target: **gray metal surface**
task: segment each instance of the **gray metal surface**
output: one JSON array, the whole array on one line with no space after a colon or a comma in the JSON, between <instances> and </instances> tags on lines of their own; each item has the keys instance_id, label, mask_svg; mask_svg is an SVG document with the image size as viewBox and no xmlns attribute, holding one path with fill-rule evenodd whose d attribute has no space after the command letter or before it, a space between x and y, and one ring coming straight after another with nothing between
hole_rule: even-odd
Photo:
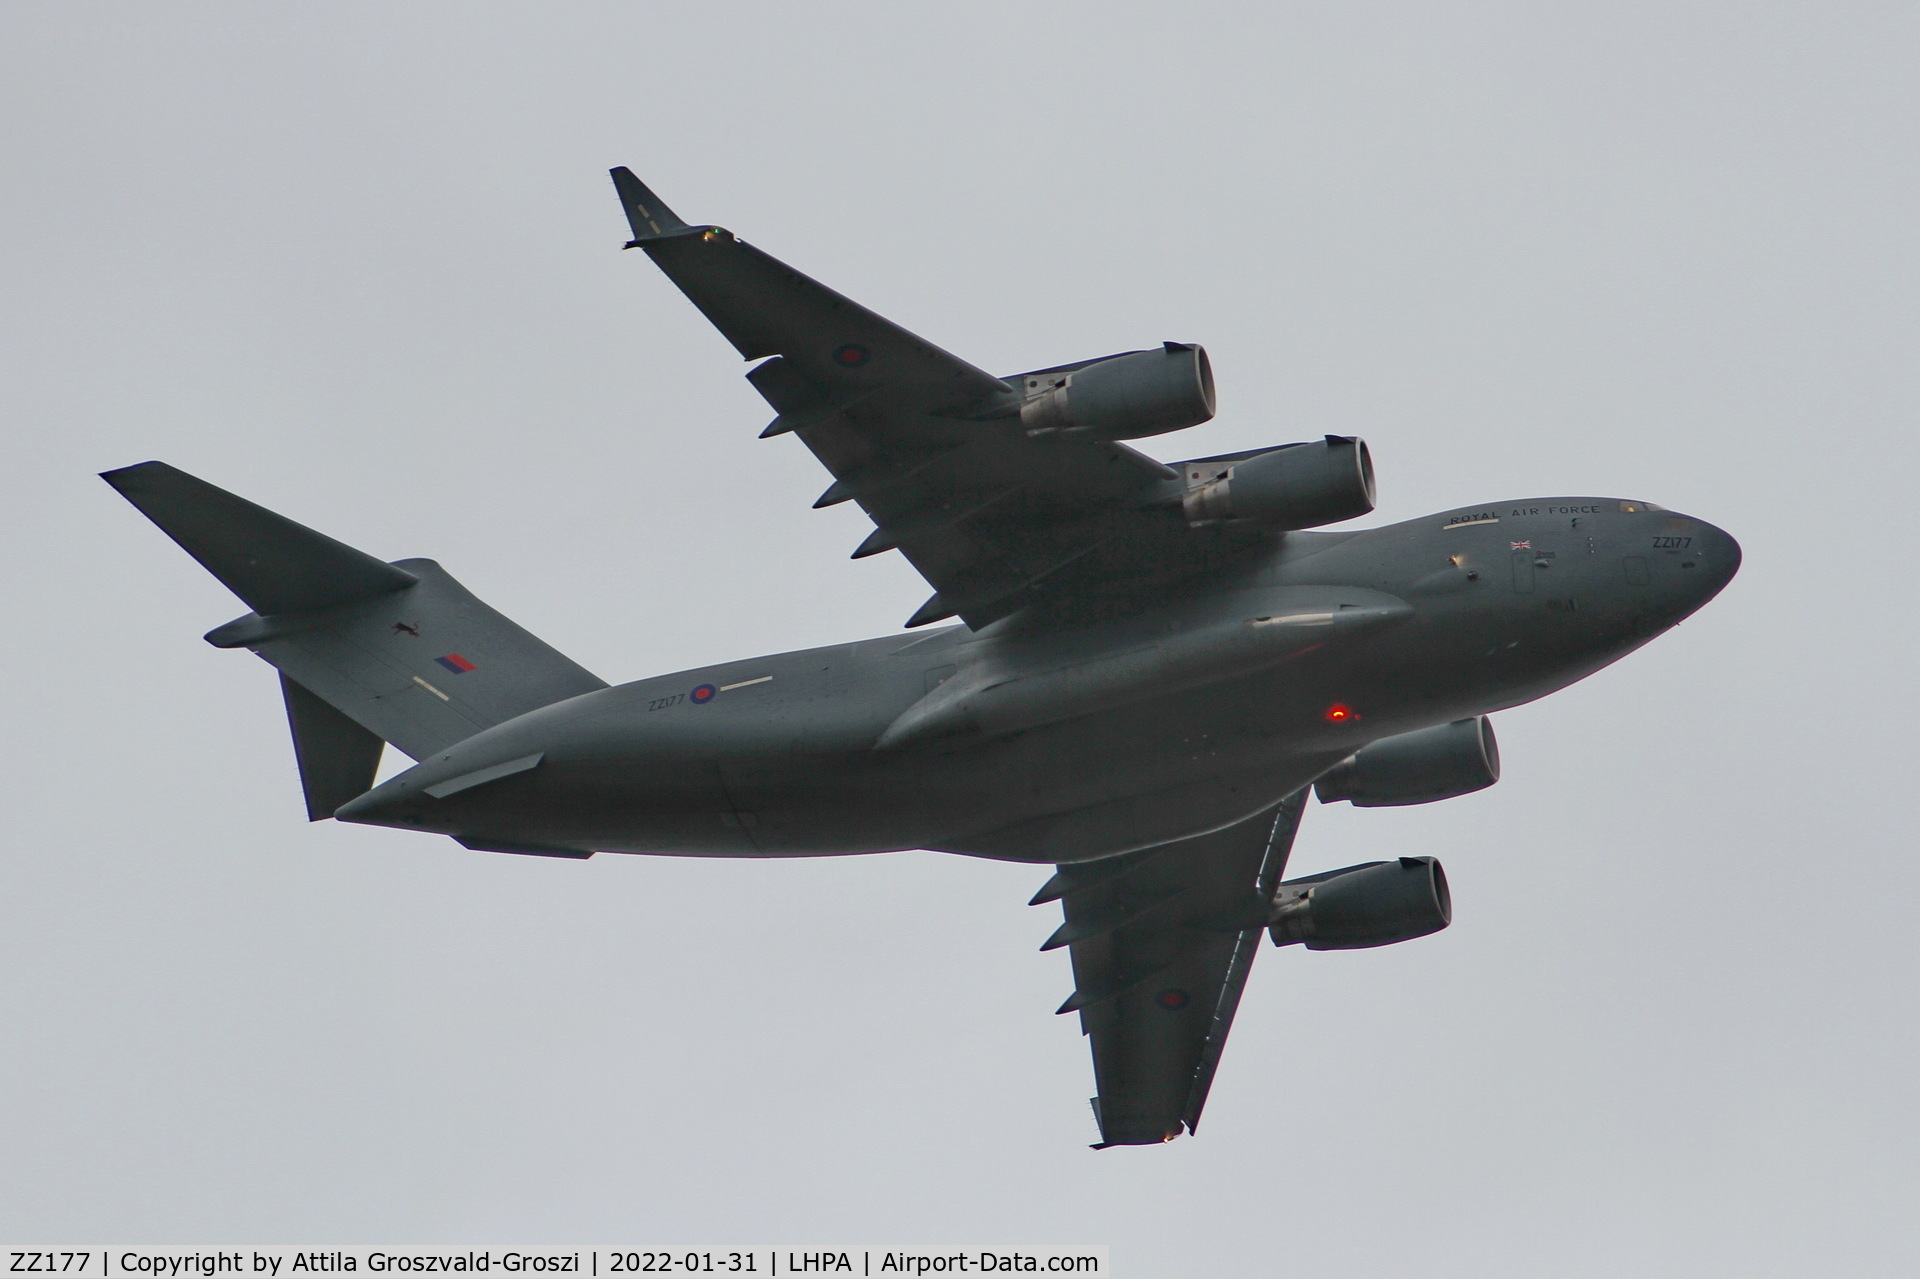
<instances>
[{"instance_id":1,"label":"gray metal surface","mask_svg":"<svg viewBox=\"0 0 1920 1279\"><path fill-rule=\"evenodd\" d=\"M1076 990L1062 1011L1078 1011L1093 1044L1104 1145L1155 1142L1197 1124L1309 786L1371 743L1478 718L1561 689L1638 648L1710 600L1739 568L1739 546L1714 525L1627 498L1559 497L1481 503L1372 529L1326 533L1216 516L1222 504L1186 500L1248 453L1163 466L1115 442L1021 422L1023 377L995 379L713 227L686 225L625 170L614 171L634 240L757 367L748 377L780 415L764 435L799 437L833 476L819 504L856 500L877 526L856 555L899 549L936 591L910 625L958 615L965 625L736 661L610 687L469 595L431 560L380 561L155 462L106 477L256 610L208 636L219 647L248 647L283 672L310 812L337 800L339 819L449 835L471 848L569 858L600 852L786 858L921 848L1058 867L1037 900L1062 899ZM369 790L377 737L421 763ZM1391 803L1461 792L1466 782L1396 767L1429 788Z\"/></svg>"},{"instance_id":2,"label":"gray metal surface","mask_svg":"<svg viewBox=\"0 0 1920 1279\"><path fill-rule=\"evenodd\" d=\"M1155 1144L1196 1128L1260 940L1264 908L1285 868L1306 800L1305 791L1222 831L1108 860L1062 867L1059 886L1065 922L1046 945L1069 944L1077 987L1059 1011L1076 1012L1091 1043L1098 1092L1092 1103L1104 1145Z\"/></svg>"}]
</instances>

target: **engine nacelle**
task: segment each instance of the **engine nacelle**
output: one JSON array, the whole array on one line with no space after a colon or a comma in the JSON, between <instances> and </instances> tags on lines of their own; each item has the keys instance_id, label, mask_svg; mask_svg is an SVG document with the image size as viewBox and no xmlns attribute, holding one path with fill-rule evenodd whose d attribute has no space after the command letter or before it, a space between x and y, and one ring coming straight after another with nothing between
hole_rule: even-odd
<instances>
[{"instance_id":1,"label":"engine nacelle","mask_svg":"<svg viewBox=\"0 0 1920 1279\"><path fill-rule=\"evenodd\" d=\"M1215 395L1210 364L1203 347L1168 342L1160 349L1133 352L1104 359L1066 372L1027 375L1021 421L1030 433L1069 432L1110 440L1141 438L1195 426L1214 417Z\"/></svg>"},{"instance_id":2,"label":"engine nacelle","mask_svg":"<svg viewBox=\"0 0 1920 1279\"><path fill-rule=\"evenodd\" d=\"M1281 447L1233 464L1224 473L1184 495L1184 511L1190 524L1245 521L1281 530L1303 529L1354 518L1373 510L1375 503L1374 473L1369 451L1361 438L1328 435L1323 441Z\"/></svg>"},{"instance_id":3,"label":"engine nacelle","mask_svg":"<svg viewBox=\"0 0 1920 1279\"><path fill-rule=\"evenodd\" d=\"M1433 802L1468 794L1493 785L1500 777L1499 751L1490 721L1483 715L1437 727L1389 737L1370 744L1337 765L1316 782L1315 793L1322 803L1349 801L1357 807L1401 806Z\"/></svg>"},{"instance_id":4,"label":"engine nacelle","mask_svg":"<svg viewBox=\"0 0 1920 1279\"><path fill-rule=\"evenodd\" d=\"M1405 857L1392 861L1365 864L1281 884L1271 909L1269 931L1275 946L1300 943L1310 950L1360 949L1388 945L1434 933L1450 925L1451 901L1444 870L1432 857Z\"/></svg>"}]
</instances>

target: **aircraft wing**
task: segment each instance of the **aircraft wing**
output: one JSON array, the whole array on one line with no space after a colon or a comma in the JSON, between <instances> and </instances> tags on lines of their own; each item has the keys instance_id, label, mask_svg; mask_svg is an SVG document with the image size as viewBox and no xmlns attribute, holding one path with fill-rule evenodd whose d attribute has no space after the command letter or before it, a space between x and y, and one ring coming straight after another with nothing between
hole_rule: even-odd
<instances>
[{"instance_id":1,"label":"aircraft wing","mask_svg":"<svg viewBox=\"0 0 1920 1279\"><path fill-rule=\"evenodd\" d=\"M906 623L913 627L956 615L976 629L1039 600L1147 592L1237 545L1241 533L1190 528L1179 511L1180 473L1123 445L1059 433L1029 435L1020 421L1021 378L998 379L905 330L715 226L689 226L667 208L628 169L611 170L635 237L627 246L641 248L746 358L765 360L746 375L779 415L761 435L797 434L834 477L815 507L855 500L877 525L854 558L898 548L938 592Z\"/></svg>"},{"instance_id":2,"label":"aircraft wing","mask_svg":"<svg viewBox=\"0 0 1920 1279\"><path fill-rule=\"evenodd\" d=\"M1042 949L1070 946L1076 989L1058 1011L1077 1011L1091 1043L1098 1094L1092 1101L1104 1146L1157 1143L1196 1129L1264 927L1266 908L1284 872L1308 793L1303 789L1251 819L1211 834L1101 861L1064 866L1035 896L1034 904L1059 898L1066 921Z\"/></svg>"}]
</instances>

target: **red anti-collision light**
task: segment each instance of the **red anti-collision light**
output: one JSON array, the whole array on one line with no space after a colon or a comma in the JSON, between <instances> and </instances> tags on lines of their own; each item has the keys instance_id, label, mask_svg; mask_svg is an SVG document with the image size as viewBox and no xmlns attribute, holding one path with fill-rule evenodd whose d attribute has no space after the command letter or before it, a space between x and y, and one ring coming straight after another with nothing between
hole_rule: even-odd
<instances>
[{"instance_id":1,"label":"red anti-collision light","mask_svg":"<svg viewBox=\"0 0 1920 1279\"><path fill-rule=\"evenodd\" d=\"M1362 717L1355 710L1343 703L1334 703L1324 712L1324 717L1327 721L1335 723L1343 723L1357 720Z\"/></svg>"}]
</instances>

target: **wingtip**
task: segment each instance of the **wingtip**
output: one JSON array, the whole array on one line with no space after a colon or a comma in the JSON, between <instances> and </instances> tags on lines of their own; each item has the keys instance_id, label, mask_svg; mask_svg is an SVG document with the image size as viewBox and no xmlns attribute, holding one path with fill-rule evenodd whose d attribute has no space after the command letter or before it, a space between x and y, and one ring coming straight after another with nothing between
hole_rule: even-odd
<instances>
[{"instance_id":1,"label":"wingtip","mask_svg":"<svg viewBox=\"0 0 1920 1279\"><path fill-rule=\"evenodd\" d=\"M139 474L147 474L159 470L170 470L174 469L162 462L151 460L97 473L99 477L117 490L121 489L125 480Z\"/></svg>"},{"instance_id":2,"label":"wingtip","mask_svg":"<svg viewBox=\"0 0 1920 1279\"><path fill-rule=\"evenodd\" d=\"M630 247L687 229L687 224L669 208L626 166L618 166L608 170L630 224L634 238L626 247Z\"/></svg>"}]
</instances>

